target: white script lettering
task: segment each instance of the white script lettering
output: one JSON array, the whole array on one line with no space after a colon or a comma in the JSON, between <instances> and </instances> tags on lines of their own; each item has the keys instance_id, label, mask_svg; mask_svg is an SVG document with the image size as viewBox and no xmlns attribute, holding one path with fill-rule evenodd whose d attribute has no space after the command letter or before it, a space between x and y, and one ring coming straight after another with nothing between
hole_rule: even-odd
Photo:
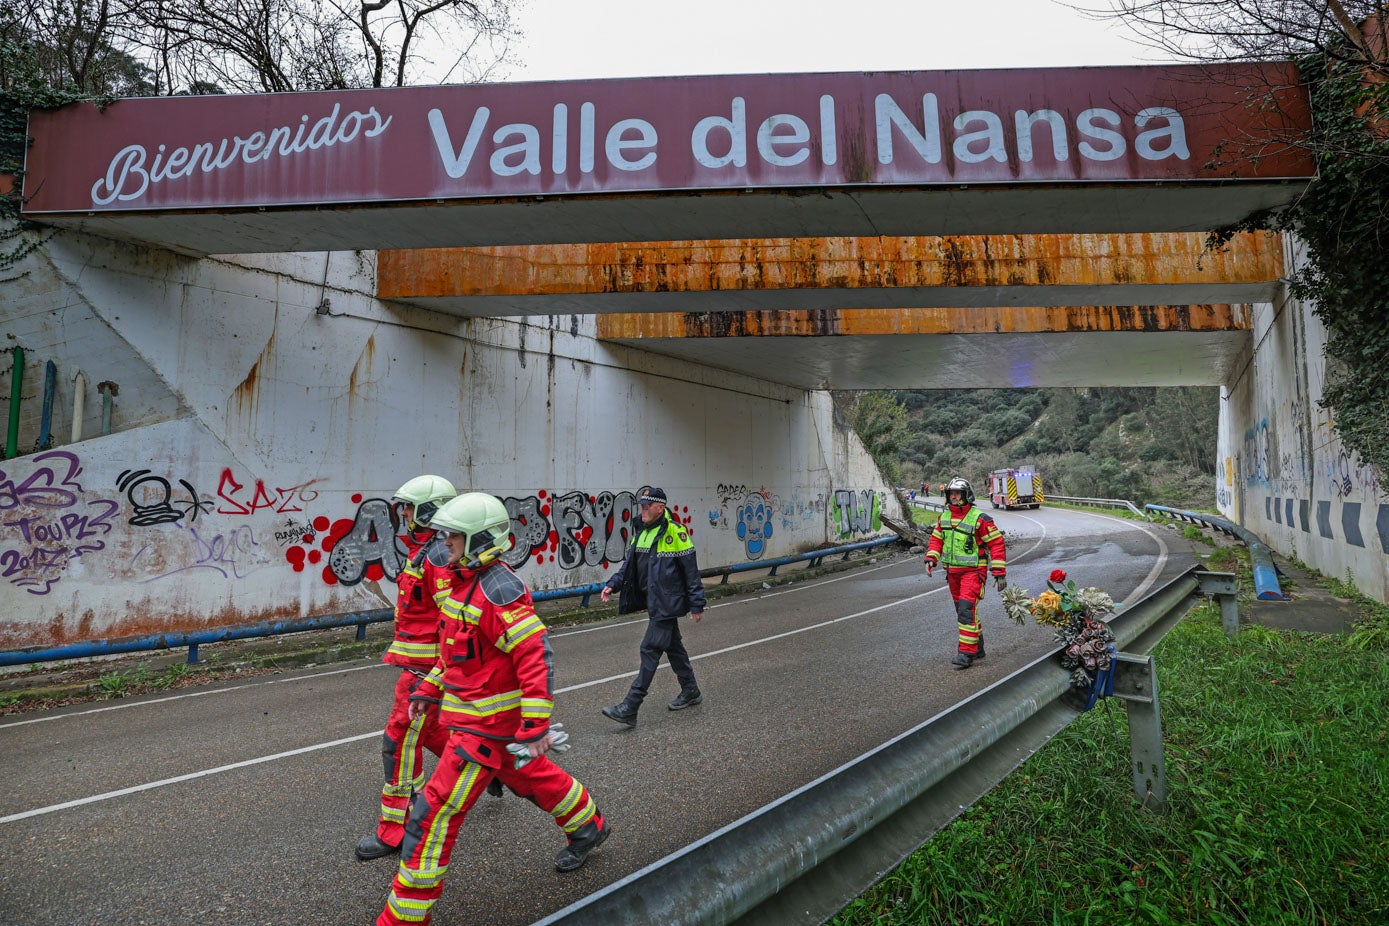
<instances>
[{"instance_id":1,"label":"white script lettering","mask_svg":"<svg viewBox=\"0 0 1389 926\"><path fill-rule=\"evenodd\" d=\"M205 174L227 169L239 160L248 164L276 157L290 157L305 150L350 143L360 134L365 137L376 137L387 129L394 117L383 117L374 106L364 112L352 111L338 124L341 107L337 104L331 113L315 123L306 143L302 135L311 117L303 114L297 131L292 133L289 126L274 127L268 131L255 130L246 136L224 137L217 142L199 142L190 147L179 146L166 153L167 145L156 145L153 155L143 144L126 145L111 159L105 175L93 185L90 195L94 204L106 205L116 201L128 202L142 197L153 184L190 177L198 170Z\"/></svg>"}]
</instances>

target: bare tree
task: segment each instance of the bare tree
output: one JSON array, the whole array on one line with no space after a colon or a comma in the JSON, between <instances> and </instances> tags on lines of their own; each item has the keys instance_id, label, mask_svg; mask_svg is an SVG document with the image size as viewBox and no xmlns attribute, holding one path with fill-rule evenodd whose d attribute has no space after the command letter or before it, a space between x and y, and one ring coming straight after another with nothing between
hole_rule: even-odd
<instances>
[{"instance_id":1,"label":"bare tree","mask_svg":"<svg viewBox=\"0 0 1389 926\"><path fill-rule=\"evenodd\" d=\"M7 50L19 50L49 85L71 87L104 96L215 92L276 92L392 86L487 79L511 62L511 48L518 35L510 0L191 0L1 0L0 23Z\"/></svg>"},{"instance_id":2,"label":"bare tree","mask_svg":"<svg viewBox=\"0 0 1389 926\"><path fill-rule=\"evenodd\" d=\"M1104 9L1079 5L1073 7L1097 18L1118 19L1135 30L1144 42L1172 56L1193 60L1251 61L1285 59L1316 51L1335 58L1352 60L1380 72L1386 69L1385 49L1362 32L1362 22L1384 11L1384 0L1110 0ZM1336 40L1343 36L1350 41L1348 45Z\"/></svg>"},{"instance_id":3,"label":"bare tree","mask_svg":"<svg viewBox=\"0 0 1389 926\"><path fill-rule=\"evenodd\" d=\"M509 61L511 45L517 34L511 7L505 0L378 0L353 4L342 0L135 0L139 3L138 32L129 39L145 44L164 86L189 86L200 79L239 93L396 86L449 80L465 62L474 66L468 78L482 78Z\"/></svg>"}]
</instances>

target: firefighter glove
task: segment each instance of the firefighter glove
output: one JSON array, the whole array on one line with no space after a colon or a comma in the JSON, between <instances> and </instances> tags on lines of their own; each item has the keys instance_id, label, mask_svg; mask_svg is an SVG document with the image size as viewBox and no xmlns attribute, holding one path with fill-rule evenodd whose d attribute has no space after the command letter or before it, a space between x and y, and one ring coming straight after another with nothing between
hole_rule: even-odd
<instances>
[{"instance_id":1,"label":"firefighter glove","mask_svg":"<svg viewBox=\"0 0 1389 926\"><path fill-rule=\"evenodd\" d=\"M1002 575L995 576L995 584L998 591L1003 591L1007 586L1007 579Z\"/></svg>"},{"instance_id":2,"label":"firefighter glove","mask_svg":"<svg viewBox=\"0 0 1389 926\"><path fill-rule=\"evenodd\" d=\"M557 752L565 752L570 748L569 735L563 728L563 723L555 723L550 726L548 734L551 742L550 751ZM515 768L522 768L532 760L527 745L519 742L508 743L506 748L515 758Z\"/></svg>"},{"instance_id":3,"label":"firefighter glove","mask_svg":"<svg viewBox=\"0 0 1389 926\"><path fill-rule=\"evenodd\" d=\"M926 573L928 577L932 575L934 564L932 560L926 559L924 562Z\"/></svg>"}]
</instances>

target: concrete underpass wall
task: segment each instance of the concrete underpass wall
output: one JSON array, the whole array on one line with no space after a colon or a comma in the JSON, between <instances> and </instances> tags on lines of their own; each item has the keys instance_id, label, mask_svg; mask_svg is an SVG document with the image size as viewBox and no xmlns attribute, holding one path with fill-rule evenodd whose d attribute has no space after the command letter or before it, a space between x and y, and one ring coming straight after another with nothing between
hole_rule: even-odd
<instances>
[{"instance_id":1,"label":"concrete underpass wall","mask_svg":"<svg viewBox=\"0 0 1389 926\"><path fill-rule=\"evenodd\" d=\"M403 554L386 500L405 479L430 471L507 501L517 545L508 558L535 590L602 581L621 558L641 483L664 486L677 516L691 526L702 567L763 560L882 534L880 515L900 513L879 472L823 392L807 392L596 341L592 317L564 316L528 320L459 319L374 300L374 254L345 252L201 259L63 233L24 261L25 277L3 286L6 385L16 345L25 351L18 458L0 462L0 645L6 648L377 608L391 604ZM50 448L38 448L46 360L57 367ZM81 441L70 442L78 370L86 376ZM113 393L110 435L101 435L101 382Z\"/></svg>"},{"instance_id":2,"label":"concrete underpass wall","mask_svg":"<svg viewBox=\"0 0 1389 926\"><path fill-rule=\"evenodd\" d=\"M1384 602L1389 594L1389 509L1384 486L1373 469L1345 448L1334 427L1332 412L1320 407L1326 375L1325 330L1308 305L1289 298L1276 305L1256 305L1252 345L1234 381L1223 390L1219 451L1225 467L1217 482L1219 508L1226 517L1248 528L1274 550L1295 557L1334 577L1351 578L1361 591ZM1289 251L1289 267L1302 255Z\"/></svg>"}]
</instances>

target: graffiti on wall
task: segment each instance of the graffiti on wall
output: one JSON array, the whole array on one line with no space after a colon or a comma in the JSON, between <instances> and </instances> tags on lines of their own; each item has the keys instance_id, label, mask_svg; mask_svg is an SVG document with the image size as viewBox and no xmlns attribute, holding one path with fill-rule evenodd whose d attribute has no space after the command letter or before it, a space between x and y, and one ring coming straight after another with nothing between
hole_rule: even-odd
<instances>
[{"instance_id":1,"label":"graffiti on wall","mask_svg":"<svg viewBox=\"0 0 1389 926\"><path fill-rule=\"evenodd\" d=\"M0 469L0 522L5 530L0 541L0 577L34 595L45 595L61 579L72 562L85 555L103 550L120 506L115 500L89 496L78 480L83 469L77 456L67 451L51 451L36 455L31 462L33 468L24 478Z\"/></svg>"},{"instance_id":2,"label":"graffiti on wall","mask_svg":"<svg viewBox=\"0 0 1389 926\"><path fill-rule=\"evenodd\" d=\"M881 496L872 490L835 489L833 493L830 528L839 538L847 538L857 534L876 532L881 529Z\"/></svg>"},{"instance_id":3,"label":"graffiti on wall","mask_svg":"<svg viewBox=\"0 0 1389 926\"><path fill-rule=\"evenodd\" d=\"M776 509L774 500L765 488L749 493L738 507L736 515L737 535L743 543L745 555L748 560L758 560L766 553L768 544L774 533L773 515Z\"/></svg>"},{"instance_id":4,"label":"graffiti on wall","mask_svg":"<svg viewBox=\"0 0 1389 926\"><path fill-rule=\"evenodd\" d=\"M404 538L398 535L401 527L388 500L380 498L365 498L360 494L354 494L351 499L358 506L352 518L332 519L320 514L309 522L309 530L299 533L298 539L285 549L285 559L297 573L322 562L321 577L329 585L355 586L365 580L376 581L386 578L394 581L404 566L408 553Z\"/></svg>"},{"instance_id":5,"label":"graffiti on wall","mask_svg":"<svg viewBox=\"0 0 1389 926\"><path fill-rule=\"evenodd\" d=\"M540 489L535 495L502 499L511 518L512 547L502 559L516 569L530 561L555 563L566 570L587 566L607 568L623 560L638 511L636 497L631 491L588 493L576 491L558 495ZM289 518L275 533L276 541L286 545L285 558L296 572L322 564L321 575L325 583L352 586L364 580L396 579L408 558L408 548L393 510L385 499L352 496L358 507L352 519L333 520L320 514L304 525ZM672 517L687 524L689 509L670 508Z\"/></svg>"},{"instance_id":6,"label":"graffiti on wall","mask_svg":"<svg viewBox=\"0 0 1389 926\"><path fill-rule=\"evenodd\" d=\"M810 524L826 524L827 508L826 498L823 494L803 495L798 493L780 505L781 525L786 530L795 530Z\"/></svg>"},{"instance_id":7,"label":"graffiti on wall","mask_svg":"<svg viewBox=\"0 0 1389 926\"><path fill-rule=\"evenodd\" d=\"M117 479L117 488L125 494L133 512L126 522L132 526L150 526L187 520L191 523L201 515L212 511L214 503L211 499L201 499L196 489L185 479L177 479L183 494L176 495L168 479L145 469L123 471Z\"/></svg>"},{"instance_id":8,"label":"graffiti on wall","mask_svg":"<svg viewBox=\"0 0 1389 926\"><path fill-rule=\"evenodd\" d=\"M592 497L578 492L555 496L551 518L553 530L558 541L557 561L561 568L568 570L584 566L604 566L621 561L631 537L633 519L638 516L638 504L635 495L627 490L616 494L604 492Z\"/></svg>"},{"instance_id":9,"label":"graffiti on wall","mask_svg":"<svg viewBox=\"0 0 1389 926\"><path fill-rule=\"evenodd\" d=\"M283 514L302 512L304 503L310 503L318 497L318 492L309 488L316 480L286 488L268 488L262 479L255 479L253 487L238 480L230 468L224 468L221 474L216 494L219 501L216 510L219 514L249 515L268 510Z\"/></svg>"},{"instance_id":10,"label":"graffiti on wall","mask_svg":"<svg viewBox=\"0 0 1389 926\"><path fill-rule=\"evenodd\" d=\"M212 571L226 579L241 580L271 563L272 559L256 538L253 529L248 525L242 524L221 532L205 527L201 529L190 524L174 523L175 536L186 536L187 545L179 565L166 569L161 566L167 559L169 547L156 551L151 543L143 546L129 559L132 569L146 559L150 562L149 574L139 580L143 584L198 571Z\"/></svg>"},{"instance_id":11,"label":"graffiti on wall","mask_svg":"<svg viewBox=\"0 0 1389 926\"><path fill-rule=\"evenodd\" d=\"M1245 432L1240 456L1242 468L1241 475L1246 485L1252 487L1257 486L1268 487L1270 479L1269 468L1271 438L1268 419L1264 418Z\"/></svg>"}]
</instances>

